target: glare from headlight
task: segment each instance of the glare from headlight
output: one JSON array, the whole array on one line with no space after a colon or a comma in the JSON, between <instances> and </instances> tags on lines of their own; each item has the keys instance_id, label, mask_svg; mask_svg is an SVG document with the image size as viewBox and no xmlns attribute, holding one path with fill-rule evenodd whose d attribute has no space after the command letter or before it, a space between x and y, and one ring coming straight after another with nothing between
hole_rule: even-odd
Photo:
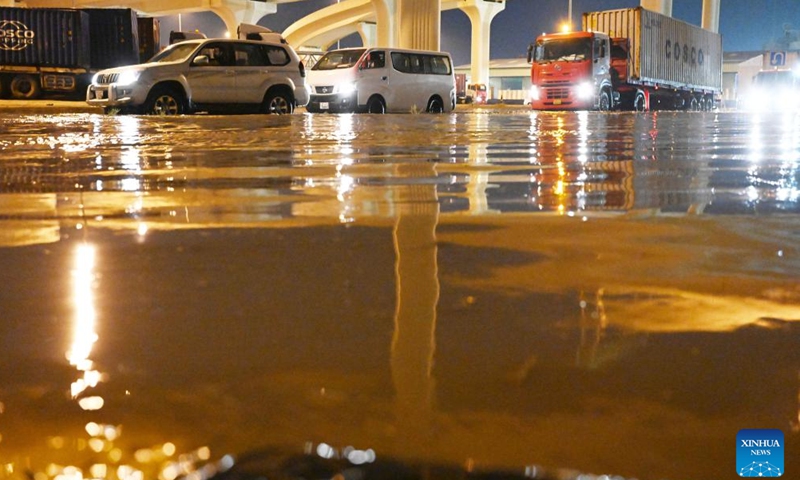
<instances>
[{"instance_id":1,"label":"glare from headlight","mask_svg":"<svg viewBox=\"0 0 800 480\"><path fill-rule=\"evenodd\" d=\"M116 82L117 85L124 86L129 85L136 82L139 77L141 72L136 70L131 70L127 71L121 72Z\"/></svg>"},{"instance_id":2,"label":"glare from headlight","mask_svg":"<svg viewBox=\"0 0 800 480\"><path fill-rule=\"evenodd\" d=\"M352 93L356 91L356 84L352 82L347 82L349 83L343 83L338 85L338 93L343 94L348 94Z\"/></svg>"},{"instance_id":3,"label":"glare from headlight","mask_svg":"<svg viewBox=\"0 0 800 480\"><path fill-rule=\"evenodd\" d=\"M578 85L577 86L575 91L576 95L579 99L588 99L592 97L594 93L594 89L592 83L585 82Z\"/></svg>"},{"instance_id":4,"label":"glare from headlight","mask_svg":"<svg viewBox=\"0 0 800 480\"><path fill-rule=\"evenodd\" d=\"M98 76L99 78L99 73L97 73L92 76L91 83L96 85L97 84Z\"/></svg>"},{"instance_id":5,"label":"glare from headlight","mask_svg":"<svg viewBox=\"0 0 800 480\"><path fill-rule=\"evenodd\" d=\"M530 98L532 101L536 101L540 100L540 92L539 88L535 85L532 85L530 89Z\"/></svg>"}]
</instances>

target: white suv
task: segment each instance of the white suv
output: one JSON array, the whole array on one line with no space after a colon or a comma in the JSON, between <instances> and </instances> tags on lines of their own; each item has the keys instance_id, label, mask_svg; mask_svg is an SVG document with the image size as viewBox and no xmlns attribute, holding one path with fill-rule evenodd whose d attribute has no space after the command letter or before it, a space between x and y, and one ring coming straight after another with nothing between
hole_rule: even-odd
<instances>
[{"instance_id":1,"label":"white suv","mask_svg":"<svg viewBox=\"0 0 800 480\"><path fill-rule=\"evenodd\" d=\"M306 83L304 66L295 51L287 43L226 39L198 39L173 44L145 63L103 70L96 74L87 90L87 104L103 107L106 112L116 109L124 113L172 115L201 111L283 113L293 113L295 106L304 106L309 102L310 90Z\"/></svg>"}]
</instances>

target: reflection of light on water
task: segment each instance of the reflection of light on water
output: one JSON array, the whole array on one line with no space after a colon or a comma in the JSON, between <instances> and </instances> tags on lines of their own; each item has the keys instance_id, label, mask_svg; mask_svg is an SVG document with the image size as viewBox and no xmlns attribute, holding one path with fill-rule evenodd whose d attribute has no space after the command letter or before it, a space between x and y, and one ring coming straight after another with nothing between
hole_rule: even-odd
<instances>
[{"instance_id":1,"label":"reflection of light on water","mask_svg":"<svg viewBox=\"0 0 800 480\"><path fill-rule=\"evenodd\" d=\"M67 358L72 366L83 372L83 376L74 382L71 387L71 395L75 398L88 388L96 386L101 379L100 373L93 369L93 363L89 358L94 344L98 338L95 331L96 315L93 290L94 277L93 270L95 263L95 248L87 244L79 244L76 251L75 264L72 272L73 280L73 301L75 309L73 339L71 347L67 354ZM98 397L91 397L81 400L80 407L90 410L102 408L102 399L98 402Z\"/></svg>"},{"instance_id":2,"label":"reflection of light on water","mask_svg":"<svg viewBox=\"0 0 800 480\"><path fill-rule=\"evenodd\" d=\"M587 111L580 111L578 114L578 162L585 163L588 159L588 141L589 133L588 120L589 116Z\"/></svg>"}]
</instances>

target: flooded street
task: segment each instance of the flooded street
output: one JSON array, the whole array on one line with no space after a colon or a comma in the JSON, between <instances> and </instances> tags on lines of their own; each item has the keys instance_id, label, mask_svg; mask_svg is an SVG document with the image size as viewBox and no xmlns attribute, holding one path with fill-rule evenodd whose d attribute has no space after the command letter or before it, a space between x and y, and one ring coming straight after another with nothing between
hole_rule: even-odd
<instances>
[{"instance_id":1,"label":"flooded street","mask_svg":"<svg viewBox=\"0 0 800 480\"><path fill-rule=\"evenodd\" d=\"M0 480L206 480L244 453L268 448L300 459L321 473L285 473L284 478L463 478L504 471L508 477L571 480L716 480L736 477L736 436L741 429L781 429L785 436L786 478L800 478L800 115L667 112L641 113L533 112L518 107L441 114L158 117L0 112L0 339ZM371 476L349 470L334 477L323 464L382 465L389 459L396 468Z\"/></svg>"}]
</instances>

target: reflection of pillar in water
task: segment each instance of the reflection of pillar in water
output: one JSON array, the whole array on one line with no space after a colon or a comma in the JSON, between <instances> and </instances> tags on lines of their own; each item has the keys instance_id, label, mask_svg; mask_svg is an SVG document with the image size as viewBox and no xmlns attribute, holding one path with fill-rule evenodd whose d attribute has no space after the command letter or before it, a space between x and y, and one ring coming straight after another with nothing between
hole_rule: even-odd
<instances>
[{"instance_id":1,"label":"reflection of pillar in water","mask_svg":"<svg viewBox=\"0 0 800 480\"><path fill-rule=\"evenodd\" d=\"M473 168L470 173L469 182L466 187L469 204L469 213L474 214L483 214L490 211L486 191L489 179L489 173L481 169ZM487 142L474 141L469 143L469 162L473 165L487 165ZM473 115L475 123L473 127L478 133L483 133L483 131L488 129L488 118L486 114Z\"/></svg>"},{"instance_id":2,"label":"reflection of pillar in water","mask_svg":"<svg viewBox=\"0 0 800 480\"><path fill-rule=\"evenodd\" d=\"M577 366L591 368L596 366L596 359L601 340L608 323L603 298L603 290L602 288L597 291L593 307L590 311L590 304L586 301L582 291L580 301L581 312L580 327L580 344L577 352L576 363Z\"/></svg>"},{"instance_id":3,"label":"reflection of pillar in water","mask_svg":"<svg viewBox=\"0 0 800 480\"><path fill-rule=\"evenodd\" d=\"M412 184L396 193L400 212L395 226L394 235L396 259L396 285L397 297L394 332L391 351L391 369L396 395L398 439L404 451L409 454L420 454L424 452L427 441L434 401L434 384L432 373L435 344L436 307L439 295L439 286L437 274L437 253L435 231L438 220L439 209L435 185ZM429 178L435 174L433 164L399 166L402 178Z\"/></svg>"}]
</instances>

